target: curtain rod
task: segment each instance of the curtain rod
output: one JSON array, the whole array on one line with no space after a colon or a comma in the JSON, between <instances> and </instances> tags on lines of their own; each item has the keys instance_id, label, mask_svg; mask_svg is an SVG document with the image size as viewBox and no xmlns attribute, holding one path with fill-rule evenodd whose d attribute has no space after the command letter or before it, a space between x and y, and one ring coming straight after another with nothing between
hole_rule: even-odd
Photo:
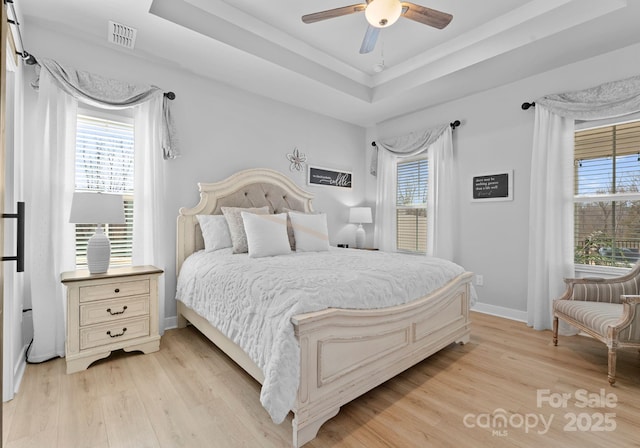
<instances>
[{"instance_id":1,"label":"curtain rod","mask_svg":"<svg viewBox=\"0 0 640 448\"><path fill-rule=\"evenodd\" d=\"M9 19L7 16L7 21L10 25L14 25L16 29L19 43L22 51L20 52L16 50L15 53L23 58L26 65L34 65L38 63L34 56L29 53L25 50L24 45L16 12L14 4L14 0L3 0L5 4L9 4L8 10L10 9L12 13L13 19Z\"/></svg>"},{"instance_id":2,"label":"curtain rod","mask_svg":"<svg viewBox=\"0 0 640 448\"><path fill-rule=\"evenodd\" d=\"M526 102L522 103L521 107L523 110L527 110L532 107L535 107L535 102Z\"/></svg>"},{"instance_id":3,"label":"curtain rod","mask_svg":"<svg viewBox=\"0 0 640 448\"><path fill-rule=\"evenodd\" d=\"M450 124L452 130L454 130L461 125L461 124L460 120L456 120L452 122ZM377 145L375 141L371 141L371 146L376 147Z\"/></svg>"}]
</instances>

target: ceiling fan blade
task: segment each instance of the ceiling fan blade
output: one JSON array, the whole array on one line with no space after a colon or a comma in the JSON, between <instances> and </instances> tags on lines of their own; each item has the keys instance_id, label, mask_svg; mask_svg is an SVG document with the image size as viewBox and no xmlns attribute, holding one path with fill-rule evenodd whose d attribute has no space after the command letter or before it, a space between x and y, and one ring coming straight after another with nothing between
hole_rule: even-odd
<instances>
[{"instance_id":1,"label":"ceiling fan blade","mask_svg":"<svg viewBox=\"0 0 640 448\"><path fill-rule=\"evenodd\" d=\"M375 47L379 33L380 33L380 28L378 28L368 25L361 47L359 52L362 54L370 53Z\"/></svg>"},{"instance_id":2,"label":"ceiling fan blade","mask_svg":"<svg viewBox=\"0 0 640 448\"><path fill-rule=\"evenodd\" d=\"M316 13L309 14L302 16L302 21L307 24L338 17L364 11L366 9L367 3L362 3L364 4L359 4L337 8Z\"/></svg>"},{"instance_id":3,"label":"ceiling fan blade","mask_svg":"<svg viewBox=\"0 0 640 448\"><path fill-rule=\"evenodd\" d=\"M403 10L403 17L440 29L445 28L451 21L453 17L451 14L446 13L436 10L418 5L408 2L402 2Z\"/></svg>"}]
</instances>

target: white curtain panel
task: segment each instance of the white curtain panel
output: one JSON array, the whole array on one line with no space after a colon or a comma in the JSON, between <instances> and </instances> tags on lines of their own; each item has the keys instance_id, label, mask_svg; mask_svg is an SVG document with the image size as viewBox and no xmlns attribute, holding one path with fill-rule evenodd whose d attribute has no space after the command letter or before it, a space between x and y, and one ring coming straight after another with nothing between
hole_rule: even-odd
<instances>
[{"instance_id":1,"label":"white curtain panel","mask_svg":"<svg viewBox=\"0 0 640 448\"><path fill-rule=\"evenodd\" d=\"M377 183L374 239L376 247L383 251L396 251L396 213L395 209L396 201L396 182L397 176L396 165L398 157L385 150L378 151Z\"/></svg>"},{"instance_id":2,"label":"white curtain panel","mask_svg":"<svg viewBox=\"0 0 640 448\"><path fill-rule=\"evenodd\" d=\"M563 278L573 276L573 209L571 205L573 201L573 171L566 168L572 166L574 141L574 120L561 117L541 106L536 105L530 189L531 193L530 204L528 286L527 304L528 318L528 325L538 330L551 329L552 317L552 301L561 295L564 289Z\"/></svg>"},{"instance_id":3,"label":"white curtain panel","mask_svg":"<svg viewBox=\"0 0 640 448\"><path fill-rule=\"evenodd\" d=\"M427 254L444 259L453 260L456 230L455 209L457 193L456 175L454 177L454 164L452 138L452 128L448 125L441 135L428 149L429 165L429 177L427 211Z\"/></svg>"},{"instance_id":4,"label":"white curtain panel","mask_svg":"<svg viewBox=\"0 0 640 448\"><path fill-rule=\"evenodd\" d=\"M452 228L454 227L453 212L455 193L455 188L452 184L453 176L446 176L453 171L453 155L451 126L447 124L397 137L379 140L377 144L378 148L376 212L375 225L375 243L382 251L397 251L396 240L396 165L400 159L416 156L428 150L429 164L428 226L431 230L428 236L428 254L452 260L453 252L453 241ZM436 241L435 234L441 230L443 231L442 240L439 233Z\"/></svg>"},{"instance_id":5,"label":"white curtain panel","mask_svg":"<svg viewBox=\"0 0 640 448\"><path fill-rule=\"evenodd\" d=\"M640 111L640 75L607 83L585 90L549 95L536 100L533 151L532 155L529 240L528 290L527 301L528 324L537 330L550 329L552 325L552 301L560 296L565 289L563 278L575 276L573 245L574 234L573 221L573 178L574 120L597 120L619 117ZM559 329L564 333L572 332L570 327L564 325Z\"/></svg>"},{"instance_id":6,"label":"white curtain panel","mask_svg":"<svg viewBox=\"0 0 640 448\"><path fill-rule=\"evenodd\" d=\"M164 233L164 170L165 166L161 148L162 142L163 118L162 97L157 96L137 106L134 110L134 121L135 143L134 176L133 261L133 265L153 265L164 270L164 245L169 239ZM160 332L164 333L165 300L164 281L159 281L159 318Z\"/></svg>"},{"instance_id":7,"label":"white curtain panel","mask_svg":"<svg viewBox=\"0 0 640 448\"><path fill-rule=\"evenodd\" d=\"M34 132L39 137L25 147L25 161L28 161L29 170L25 170L26 226L25 293L30 296L33 312L34 339L28 355L30 361L39 362L58 356L65 356L66 291L60 281L61 272L75 269L75 226L69 223L70 208L74 189L75 138L76 130L77 101L57 88L50 74L44 72L40 79L40 90L38 98L37 123Z\"/></svg>"}]
</instances>

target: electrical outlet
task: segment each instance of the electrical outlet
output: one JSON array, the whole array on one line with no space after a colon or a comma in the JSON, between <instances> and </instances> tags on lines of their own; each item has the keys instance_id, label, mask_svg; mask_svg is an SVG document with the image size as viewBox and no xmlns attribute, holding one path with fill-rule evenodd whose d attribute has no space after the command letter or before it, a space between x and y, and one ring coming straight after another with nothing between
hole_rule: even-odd
<instances>
[{"instance_id":1,"label":"electrical outlet","mask_svg":"<svg viewBox=\"0 0 640 448\"><path fill-rule=\"evenodd\" d=\"M483 275L477 274L475 277L475 282L477 286L483 286L484 282L484 280Z\"/></svg>"}]
</instances>

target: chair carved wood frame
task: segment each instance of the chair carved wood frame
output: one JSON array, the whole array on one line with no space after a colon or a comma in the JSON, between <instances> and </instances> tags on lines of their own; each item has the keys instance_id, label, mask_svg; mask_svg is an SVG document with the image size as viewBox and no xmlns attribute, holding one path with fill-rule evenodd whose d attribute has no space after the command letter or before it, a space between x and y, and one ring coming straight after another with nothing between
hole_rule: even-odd
<instances>
[{"instance_id":1,"label":"chair carved wood frame","mask_svg":"<svg viewBox=\"0 0 640 448\"><path fill-rule=\"evenodd\" d=\"M553 339L554 345L558 344L558 319L562 320L604 343L608 348L608 381L612 386L616 380L616 352L618 348L629 347L640 348L640 294L640 262L630 272L622 276L607 279L601 278L581 278L565 279L566 289L563 295L553 302Z\"/></svg>"}]
</instances>

